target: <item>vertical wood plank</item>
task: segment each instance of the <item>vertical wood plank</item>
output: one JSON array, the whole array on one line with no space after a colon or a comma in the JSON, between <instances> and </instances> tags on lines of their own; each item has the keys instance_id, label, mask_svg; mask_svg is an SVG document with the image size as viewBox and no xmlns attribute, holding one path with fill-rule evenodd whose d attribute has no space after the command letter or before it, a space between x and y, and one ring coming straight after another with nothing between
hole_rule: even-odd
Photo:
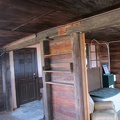
<instances>
[{"instance_id":1,"label":"vertical wood plank","mask_svg":"<svg viewBox=\"0 0 120 120\"><path fill-rule=\"evenodd\" d=\"M3 55L1 56L2 70L2 81L3 89L4 103L4 110L6 110L7 106L6 97L7 99L7 95L6 92L7 94L6 87L6 77L5 64L5 55Z\"/></svg>"},{"instance_id":2,"label":"vertical wood plank","mask_svg":"<svg viewBox=\"0 0 120 120\"><path fill-rule=\"evenodd\" d=\"M85 45L85 34L74 33L72 37L73 39L73 65L74 77L75 93L75 98L76 114L76 120L90 120L89 113L88 96L88 86L87 77L86 62Z\"/></svg>"},{"instance_id":3,"label":"vertical wood plank","mask_svg":"<svg viewBox=\"0 0 120 120\"><path fill-rule=\"evenodd\" d=\"M5 55L4 53L5 59L4 58L5 63L5 67L4 65L5 69L5 74L6 78L5 76L6 81L5 79L6 83L6 110L9 110L7 111L11 110L11 104L10 106L11 98L11 88L10 75L11 77L10 70L10 66L9 53L6 53Z\"/></svg>"},{"instance_id":4,"label":"vertical wood plank","mask_svg":"<svg viewBox=\"0 0 120 120\"><path fill-rule=\"evenodd\" d=\"M85 74L82 76L83 89L84 101L84 110L85 120L90 120L89 110L89 106L88 93L88 80L87 73L86 62L86 58L85 43L85 33L81 33L83 34L80 34L80 44L81 58L82 72L83 73Z\"/></svg>"},{"instance_id":5,"label":"vertical wood plank","mask_svg":"<svg viewBox=\"0 0 120 120\"><path fill-rule=\"evenodd\" d=\"M50 85L46 85L46 81L47 77L46 78L46 73L42 72L43 86L43 92L44 102L44 106L45 120L52 120L52 104L51 101L52 103L51 96L51 86ZM41 55L41 59L42 67L43 69L45 65L44 56L45 51L43 50L45 50L44 47L44 41L40 41L40 45Z\"/></svg>"}]
</instances>

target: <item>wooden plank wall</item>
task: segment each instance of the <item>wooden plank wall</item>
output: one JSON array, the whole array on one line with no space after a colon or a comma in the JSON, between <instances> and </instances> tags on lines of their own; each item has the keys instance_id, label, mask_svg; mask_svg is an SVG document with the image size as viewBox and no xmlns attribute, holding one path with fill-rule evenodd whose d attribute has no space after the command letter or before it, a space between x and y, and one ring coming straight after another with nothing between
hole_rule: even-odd
<instances>
[{"instance_id":1,"label":"wooden plank wall","mask_svg":"<svg viewBox=\"0 0 120 120\"><path fill-rule=\"evenodd\" d=\"M99 48L100 56L100 61L101 65L104 64L106 64L108 67L108 50L106 45L104 44L99 44Z\"/></svg>"},{"instance_id":2,"label":"wooden plank wall","mask_svg":"<svg viewBox=\"0 0 120 120\"><path fill-rule=\"evenodd\" d=\"M52 93L53 109L53 113L54 119L59 120L74 120L76 115L75 114L74 94L74 90L73 86L66 86L52 85ZM63 40L59 41L51 41L50 44L50 54L60 54L62 53L65 55L60 55L52 57L51 60L51 64L52 70L63 70L70 71L70 64L72 61L72 55L71 51L72 45L69 37L67 38L63 38ZM51 74L51 81L59 82L64 83L73 83L73 74L71 73L64 72L62 73L55 73ZM66 54L63 53L68 53Z\"/></svg>"},{"instance_id":3,"label":"wooden plank wall","mask_svg":"<svg viewBox=\"0 0 120 120\"><path fill-rule=\"evenodd\" d=\"M117 43L110 43L110 56L111 68L111 72L115 74L116 76L116 82L115 87L120 88L120 42L115 42Z\"/></svg>"},{"instance_id":4,"label":"wooden plank wall","mask_svg":"<svg viewBox=\"0 0 120 120\"><path fill-rule=\"evenodd\" d=\"M11 94L12 96L11 89L11 82L10 77L11 79L10 68L9 55L9 53L7 53L4 55L4 60L5 64L4 68L5 66L5 72L6 86L6 110L10 111L11 109L11 96L12 98Z\"/></svg>"},{"instance_id":5,"label":"wooden plank wall","mask_svg":"<svg viewBox=\"0 0 120 120\"><path fill-rule=\"evenodd\" d=\"M1 56L0 59L0 111L3 111L4 109L4 98L3 89L2 76L2 69Z\"/></svg>"},{"instance_id":6,"label":"wooden plank wall","mask_svg":"<svg viewBox=\"0 0 120 120\"><path fill-rule=\"evenodd\" d=\"M3 98L4 106L4 110L9 110L7 111L11 110L11 104L10 106L11 100L11 89L10 74L10 68L9 57L9 53L6 53L2 55L1 59L2 61L1 60L2 66L1 64L2 70L2 87L4 95L4 100Z\"/></svg>"},{"instance_id":7,"label":"wooden plank wall","mask_svg":"<svg viewBox=\"0 0 120 120\"><path fill-rule=\"evenodd\" d=\"M51 94L51 99L52 109L51 111L53 120L76 120L75 108L75 104L74 85L74 80L72 70L72 61L73 63L72 54L72 40L69 38L71 37L65 37L59 40L60 39L58 39L51 41L45 43L44 46L45 49L48 48L47 50L44 50L44 58L45 64L43 72L45 73L46 82L47 86L50 86L51 88L51 93L50 90L48 94Z\"/></svg>"}]
</instances>

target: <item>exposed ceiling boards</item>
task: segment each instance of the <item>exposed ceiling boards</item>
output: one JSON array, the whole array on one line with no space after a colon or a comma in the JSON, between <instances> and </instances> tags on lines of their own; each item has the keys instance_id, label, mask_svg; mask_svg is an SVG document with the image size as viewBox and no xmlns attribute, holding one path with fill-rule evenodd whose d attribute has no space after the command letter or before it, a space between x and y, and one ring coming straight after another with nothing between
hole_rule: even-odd
<instances>
[{"instance_id":1,"label":"exposed ceiling boards","mask_svg":"<svg viewBox=\"0 0 120 120\"><path fill-rule=\"evenodd\" d=\"M116 26L106 27L108 28L103 28L98 30L90 31L86 33L86 38L89 39L95 39L99 41L109 41L107 42L111 41L115 41L120 40L120 25L114 25Z\"/></svg>"},{"instance_id":2,"label":"exposed ceiling boards","mask_svg":"<svg viewBox=\"0 0 120 120\"><path fill-rule=\"evenodd\" d=\"M65 24L91 16L100 13L113 9L118 8L120 5L120 0L0 0L0 47L5 45L11 42L39 32L53 27ZM115 30L113 30L111 34L113 38L117 38L120 36L113 35ZM88 32L87 36L92 37L94 33L92 31L91 36L90 36ZM110 30L105 30L110 32L111 29L110 27ZM103 29L103 33L105 32ZM119 28L120 27L116 28L119 29ZM106 35L107 37L107 32Z\"/></svg>"}]
</instances>

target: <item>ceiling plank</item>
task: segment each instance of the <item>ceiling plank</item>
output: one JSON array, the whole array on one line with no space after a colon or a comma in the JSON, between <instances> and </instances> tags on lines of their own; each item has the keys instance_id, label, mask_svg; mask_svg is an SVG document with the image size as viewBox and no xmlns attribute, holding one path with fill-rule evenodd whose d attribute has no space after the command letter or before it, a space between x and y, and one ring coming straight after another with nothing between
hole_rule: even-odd
<instances>
[{"instance_id":1,"label":"ceiling plank","mask_svg":"<svg viewBox=\"0 0 120 120\"><path fill-rule=\"evenodd\" d=\"M43 6L49 8L58 10L66 12L64 11L69 12L70 12L74 14L77 14L78 16L79 12L73 5L74 4L68 4L64 2L64 4L63 2L61 6L61 1L46 1L32 0L27 0L30 1L33 3L35 3L41 6Z\"/></svg>"},{"instance_id":2,"label":"ceiling plank","mask_svg":"<svg viewBox=\"0 0 120 120\"><path fill-rule=\"evenodd\" d=\"M39 5L32 3L26 0L16 0L18 1L14 0L0 0L0 5L1 7L4 6L4 10L7 11L14 9L29 13L34 14L32 13L36 14L34 13L38 13L42 10L43 11L48 11L51 9L47 8L47 9L43 6L40 7Z\"/></svg>"},{"instance_id":3,"label":"ceiling plank","mask_svg":"<svg viewBox=\"0 0 120 120\"><path fill-rule=\"evenodd\" d=\"M48 12L41 15L39 15L33 18L22 24L18 26L11 30L11 31L15 31L20 28L35 20L42 17L46 16L56 11L54 10L52 10Z\"/></svg>"},{"instance_id":4,"label":"ceiling plank","mask_svg":"<svg viewBox=\"0 0 120 120\"><path fill-rule=\"evenodd\" d=\"M34 33L22 32L16 31L12 31L0 29L0 36L3 35L7 36L18 35L29 35Z\"/></svg>"}]
</instances>

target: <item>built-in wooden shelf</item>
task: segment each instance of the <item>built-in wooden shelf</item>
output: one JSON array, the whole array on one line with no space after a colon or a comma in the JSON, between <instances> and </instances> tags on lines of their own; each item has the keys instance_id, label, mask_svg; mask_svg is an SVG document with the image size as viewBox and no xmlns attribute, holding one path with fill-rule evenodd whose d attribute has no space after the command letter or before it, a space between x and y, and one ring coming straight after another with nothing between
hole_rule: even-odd
<instances>
[{"instance_id":1,"label":"built-in wooden shelf","mask_svg":"<svg viewBox=\"0 0 120 120\"><path fill-rule=\"evenodd\" d=\"M46 82L46 84L56 85L69 86L74 86L74 84L72 83L68 83L56 82Z\"/></svg>"},{"instance_id":2,"label":"built-in wooden shelf","mask_svg":"<svg viewBox=\"0 0 120 120\"><path fill-rule=\"evenodd\" d=\"M71 73L73 71L67 70L43 70L44 73L51 73L55 72L58 73L56 72L61 73Z\"/></svg>"},{"instance_id":3,"label":"built-in wooden shelf","mask_svg":"<svg viewBox=\"0 0 120 120\"><path fill-rule=\"evenodd\" d=\"M51 73L55 72L64 73L72 73L73 71L73 63L66 63L70 65L69 66L68 70L54 70L50 69L50 66L44 66L43 68L43 72L46 73Z\"/></svg>"},{"instance_id":4,"label":"built-in wooden shelf","mask_svg":"<svg viewBox=\"0 0 120 120\"><path fill-rule=\"evenodd\" d=\"M52 54L44 55L44 58L49 58L53 56L57 56L62 55L71 54L73 52L68 52L64 53L57 53L59 54L55 53L57 54Z\"/></svg>"}]
</instances>

